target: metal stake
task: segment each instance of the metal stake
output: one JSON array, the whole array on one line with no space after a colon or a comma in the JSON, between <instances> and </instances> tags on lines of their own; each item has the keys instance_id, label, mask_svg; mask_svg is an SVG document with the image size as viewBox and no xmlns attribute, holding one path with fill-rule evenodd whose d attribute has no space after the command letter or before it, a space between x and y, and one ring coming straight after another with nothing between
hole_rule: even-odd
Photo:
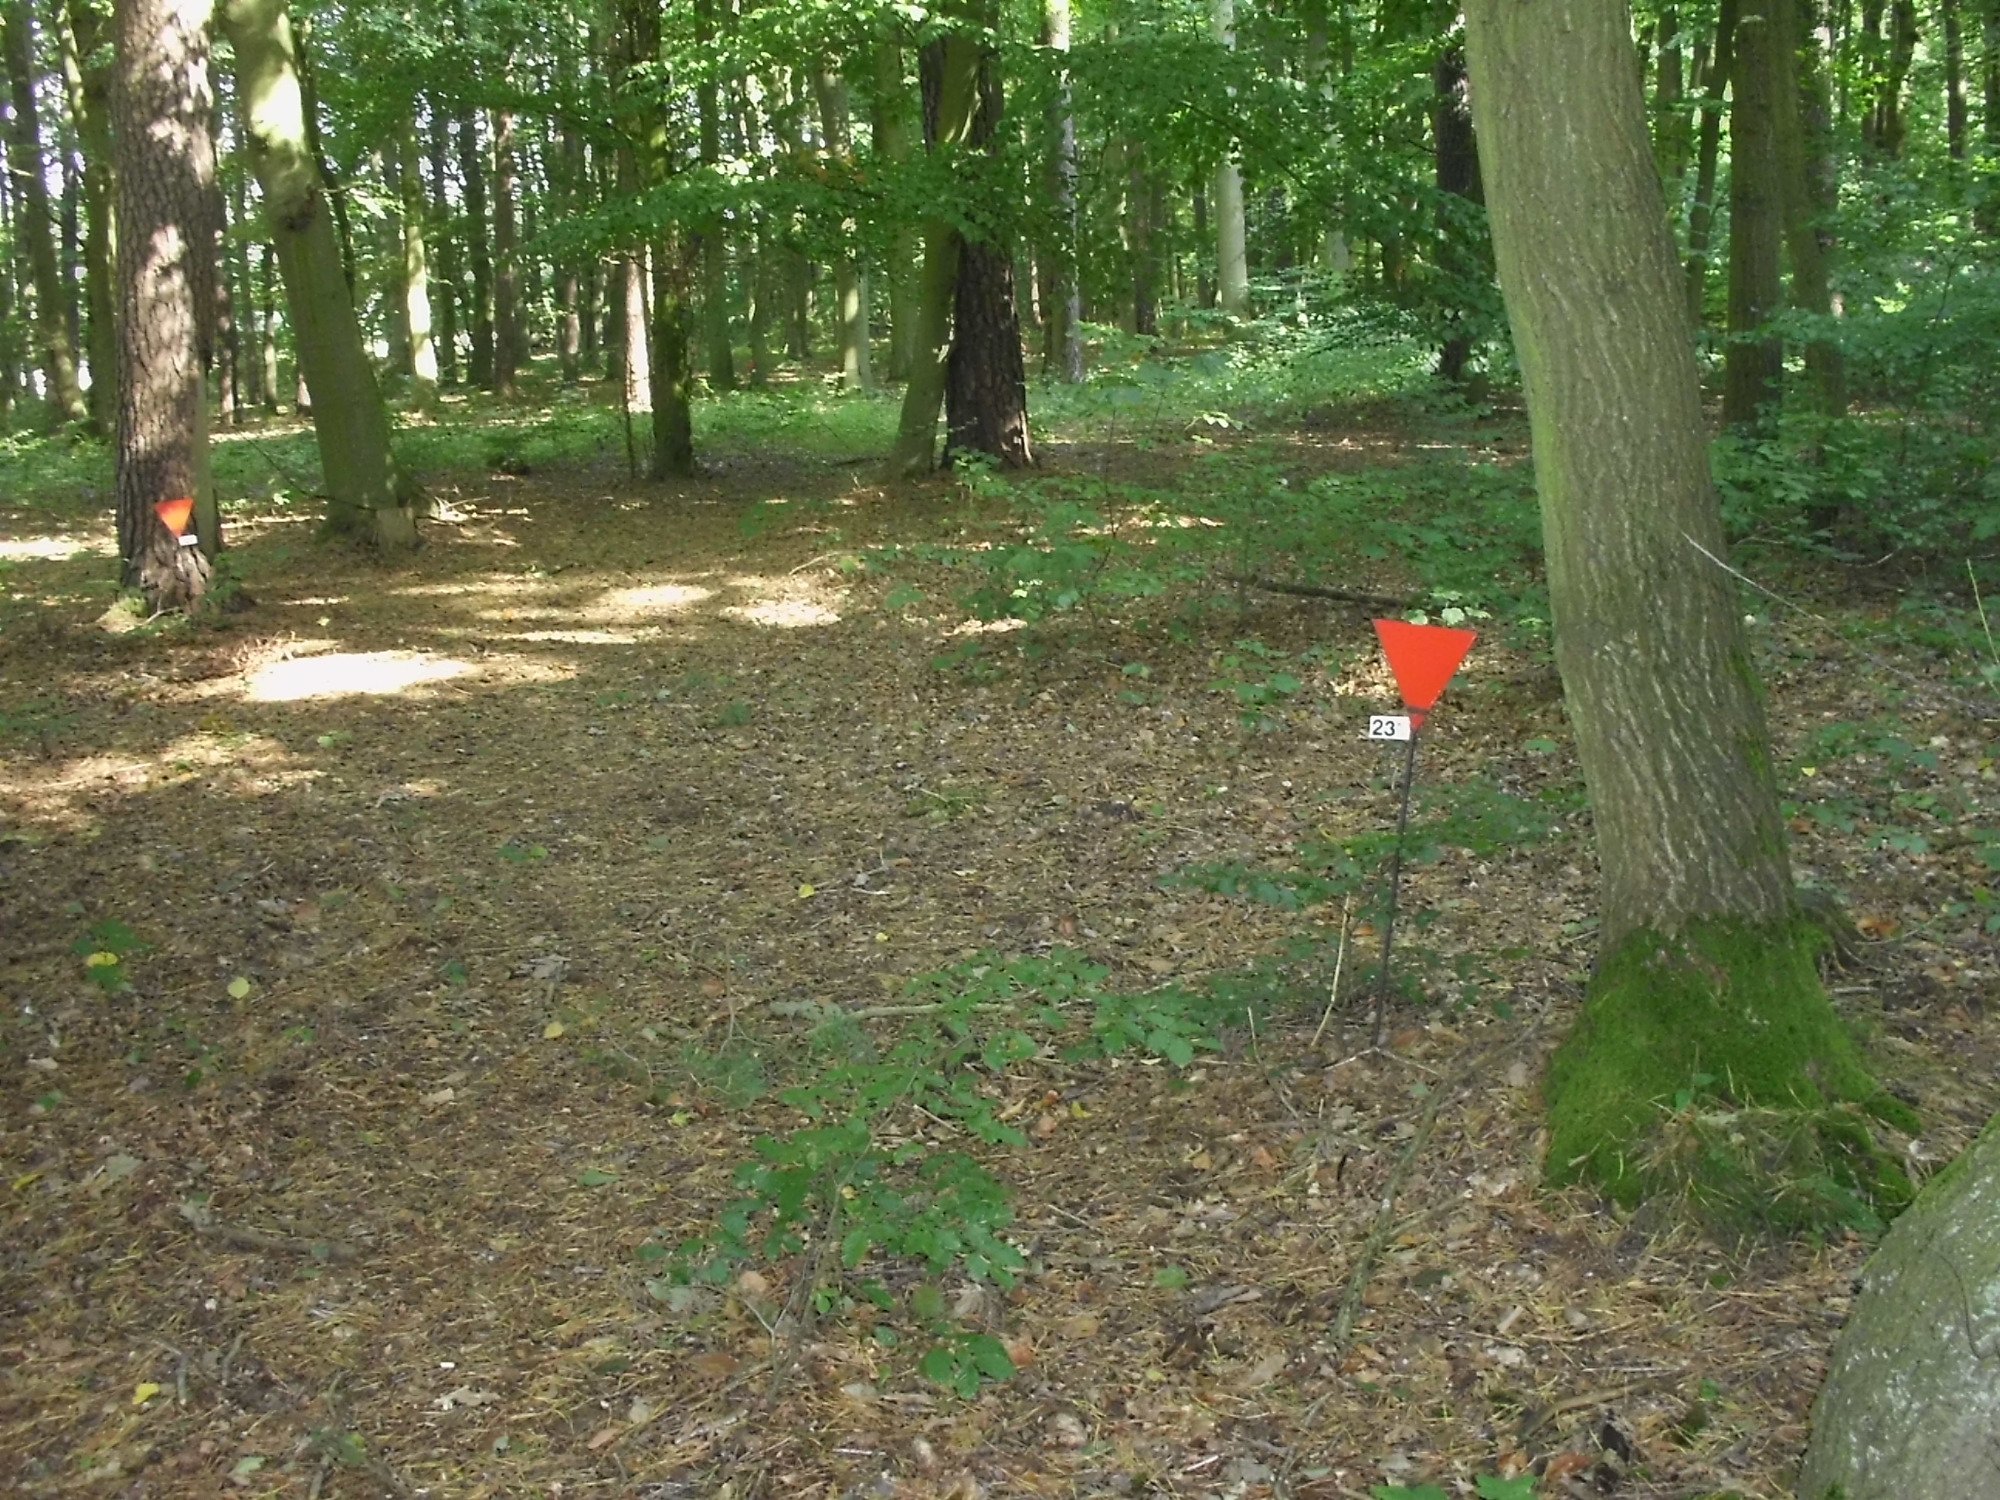
<instances>
[{"instance_id":1,"label":"metal stake","mask_svg":"<svg viewBox=\"0 0 2000 1500\"><path fill-rule=\"evenodd\" d=\"M1418 733L1417 725L1413 722L1405 756L1400 806L1395 841L1392 852L1388 905L1384 926L1373 1026L1373 1045L1379 1049L1385 1041L1386 1017L1391 981L1391 963L1393 936L1397 913L1404 843L1411 806Z\"/></svg>"}]
</instances>

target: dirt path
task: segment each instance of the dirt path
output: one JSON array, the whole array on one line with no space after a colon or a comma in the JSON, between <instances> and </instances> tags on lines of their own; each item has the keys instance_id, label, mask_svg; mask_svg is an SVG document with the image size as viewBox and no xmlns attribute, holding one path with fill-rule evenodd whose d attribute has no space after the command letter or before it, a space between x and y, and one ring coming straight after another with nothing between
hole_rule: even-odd
<instances>
[{"instance_id":1,"label":"dirt path","mask_svg":"<svg viewBox=\"0 0 2000 1500\"><path fill-rule=\"evenodd\" d=\"M798 1123L770 1091L811 1060L812 1009L894 1002L908 979L978 955L1082 950L1130 989L1249 964L1301 930L1300 917L1160 883L1204 860L1279 860L1305 840L1383 827L1386 764L1355 727L1385 690L1363 619L1282 600L1173 638L1144 618L1063 630L1032 660L966 625L941 574L914 603L858 561L873 542L941 535L957 504L942 489L892 503L844 466L759 455L672 497L575 474L473 485L412 570L393 576L309 545L276 514L247 529L240 557L255 607L226 625L147 642L96 630L103 538L73 557L14 517L16 613L0 639L0 909L6 1074L0 1474L26 1495L1366 1495L1371 1485L1543 1465L1549 1492L1781 1494L1861 1244L1735 1258L1536 1193L1535 1079L1587 961L1588 856L1573 819L1546 841L1420 870L1412 898L1447 957L1383 1054L1314 995L1185 1074L1137 1060L1031 1069L997 1084L1034 1144L997 1154L1034 1272L1010 1296L948 1283L945 1298L1006 1341L1022 1371L969 1403L938 1391L857 1312L813 1317L797 1263L694 1294L663 1294L637 1252L707 1231L758 1134ZM1848 997L1927 1092L1947 1151L1992 1107L1991 953L1917 945L1850 979ZM1473 659L1428 768L1441 783L1480 779L1530 797L1569 784L1565 755L1520 750L1562 728L1539 668L1495 644ZM1217 662L1250 636L1310 674L1273 733L1246 731ZM1804 857L1872 893L1881 932L1909 926L1927 895L1852 843L1808 829ZM1799 718L1854 707L1803 653L1773 659ZM86 957L107 950L128 987L109 994Z\"/></svg>"}]
</instances>

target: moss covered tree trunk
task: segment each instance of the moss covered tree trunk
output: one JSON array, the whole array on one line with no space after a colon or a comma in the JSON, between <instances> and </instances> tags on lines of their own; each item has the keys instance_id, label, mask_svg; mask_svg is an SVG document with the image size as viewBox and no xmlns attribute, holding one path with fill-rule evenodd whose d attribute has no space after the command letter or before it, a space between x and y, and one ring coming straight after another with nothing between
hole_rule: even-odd
<instances>
[{"instance_id":1,"label":"moss covered tree trunk","mask_svg":"<svg viewBox=\"0 0 2000 1500\"><path fill-rule=\"evenodd\" d=\"M201 600L211 577L209 557L219 546L219 535L202 535L200 546L182 546L154 509L160 502L186 498L205 510L212 489L207 456L205 365L211 311L210 204L215 178L209 115L207 5L203 0L119 0L114 21L116 57L113 103L117 126L119 217L125 229L119 251L119 347L114 450L119 536L124 584L140 589L154 609L186 608Z\"/></svg>"},{"instance_id":2,"label":"moss covered tree trunk","mask_svg":"<svg viewBox=\"0 0 2000 1500\"><path fill-rule=\"evenodd\" d=\"M1849 1324L1843 1329L1813 1415L1813 1430L1798 1489L1800 1500L1985 1500L2000 1494L2000 1252L2000 1122L1995 1122L1900 1218L1870 1259Z\"/></svg>"},{"instance_id":3,"label":"moss covered tree trunk","mask_svg":"<svg viewBox=\"0 0 2000 1500\"><path fill-rule=\"evenodd\" d=\"M388 413L363 343L317 161L310 148L291 26L284 0L226 0L216 11L235 51L238 100L251 163L263 190L266 216L277 253L299 364L308 390L333 529L359 534L385 552L405 551L416 545L415 513L401 487L392 455Z\"/></svg>"},{"instance_id":4,"label":"moss covered tree trunk","mask_svg":"<svg viewBox=\"0 0 2000 1500\"><path fill-rule=\"evenodd\" d=\"M1588 1173L1626 1198L1655 1185L1643 1144L1676 1091L1692 1088L1740 1104L1818 1110L1839 1100L1879 1097L1817 979L1814 932L1801 921L1786 850L1762 705L1723 548L1684 294L1649 136L1626 8L1599 0L1473 0L1467 11L1472 96L1500 279L1520 360L1529 412L1560 668L1593 813L1600 866L1600 958L1581 1019L1551 1065L1549 1173L1560 1182Z\"/></svg>"}]
</instances>

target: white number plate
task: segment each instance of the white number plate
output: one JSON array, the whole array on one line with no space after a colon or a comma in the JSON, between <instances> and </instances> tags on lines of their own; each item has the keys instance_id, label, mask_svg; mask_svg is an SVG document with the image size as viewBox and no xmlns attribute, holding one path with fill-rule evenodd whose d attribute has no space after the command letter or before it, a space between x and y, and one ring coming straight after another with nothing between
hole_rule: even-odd
<instances>
[{"instance_id":1,"label":"white number plate","mask_svg":"<svg viewBox=\"0 0 2000 1500\"><path fill-rule=\"evenodd\" d=\"M1367 736L1370 740L1385 741L1408 741L1411 737L1411 718L1406 715L1371 715L1368 722Z\"/></svg>"}]
</instances>

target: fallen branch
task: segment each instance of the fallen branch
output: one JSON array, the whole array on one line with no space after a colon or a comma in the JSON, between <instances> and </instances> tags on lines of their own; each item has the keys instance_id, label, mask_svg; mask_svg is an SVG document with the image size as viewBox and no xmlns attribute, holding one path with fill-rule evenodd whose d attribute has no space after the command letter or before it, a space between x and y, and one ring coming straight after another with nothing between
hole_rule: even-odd
<instances>
[{"instance_id":1,"label":"fallen branch","mask_svg":"<svg viewBox=\"0 0 2000 1500\"><path fill-rule=\"evenodd\" d=\"M361 1258L359 1248L337 1240L286 1235L249 1226L226 1223L213 1218L204 1205L184 1201L179 1207L180 1214L198 1234L215 1239L236 1249L303 1255L324 1263L343 1263Z\"/></svg>"},{"instance_id":2,"label":"fallen branch","mask_svg":"<svg viewBox=\"0 0 2000 1500\"><path fill-rule=\"evenodd\" d=\"M1295 596L1329 600L1374 608L1394 610L1409 610L1417 607L1416 601L1315 585L1295 583L1249 574L1224 574L1224 580L1235 585Z\"/></svg>"}]
</instances>

